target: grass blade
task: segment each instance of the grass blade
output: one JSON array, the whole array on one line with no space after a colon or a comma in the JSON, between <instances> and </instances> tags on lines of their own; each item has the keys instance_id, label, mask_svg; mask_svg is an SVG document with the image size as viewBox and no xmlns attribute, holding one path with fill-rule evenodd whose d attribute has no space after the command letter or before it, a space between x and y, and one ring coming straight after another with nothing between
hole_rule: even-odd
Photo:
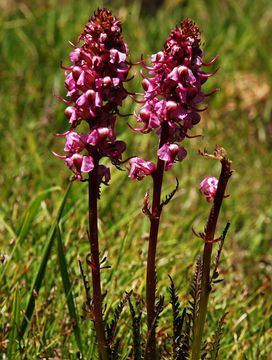
<instances>
[{"instance_id":1,"label":"grass blade","mask_svg":"<svg viewBox=\"0 0 272 360\"><path fill-rule=\"evenodd\" d=\"M4 276L15 253L20 245L25 239L31 227L32 222L35 217L37 213L41 203L49 193L61 189L58 187L52 187L45 190L37 194L37 195L30 203L23 216L21 221L15 234L16 238L16 242L9 257L7 262L5 264L1 273L0 280L0 284ZM6 224L4 225L11 235L14 231ZM4 222L2 218L0 218L0 221Z\"/></svg>"},{"instance_id":2,"label":"grass blade","mask_svg":"<svg viewBox=\"0 0 272 360\"><path fill-rule=\"evenodd\" d=\"M27 304L25 315L20 330L19 337L22 338L24 334L31 319L35 306L35 301L34 292L38 295L45 273L47 263L50 257L51 251L56 233L58 224L61 218L62 213L72 184L69 184L66 191L59 209L58 212L57 217L52 226L49 232L48 238L46 243L39 268L36 276L34 279L30 292L29 298Z\"/></svg>"},{"instance_id":3,"label":"grass blade","mask_svg":"<svg viewBox=\"0 0 272 360\"><path fill-rule=\"evenodd\" d=\"M11 323L11 329L9 335L8 347L7 354L7 358L10 359L15 358L16 344L16 340L18 332L20 319L20 294L18 289L16 289L14 296L11 318L12 325Z\"/></svg>"},{"instance_id":4,"label":"grass blade","mask_svg":"<svg viewBox=\"0 0 272 360\"><path fill-rule=\"evenodd\" d=\"M58 224L56 227L57 241L57 247L58 257L61 275L64 289L66 297L67 307L68 305L69 314L71 318L73 326L73 330L76 342L81 354L83 354L82 342L81 339L80 328L78 324L78 318L74 302L72 290L72 285L70 281L67 264L60 231Z\"/></svg>"},{"instance_id":5,"label":"grass blade","mask_svg":"<svg viewBox=\"0 0 272 360\"><path fill-rule=\"evenodd\" d=\"M118 270L120 262L121 262L122 257L125 253L124 248L127 240L127 236L130 230L130 226L128 226L127 230L124 235L122 239L121 245L120 245L117 257L116 263L111 272L107 280L107 284L111 283L113 277Z\"/></svg>"},{"instance_id":6,"label":"grass blade","mask_svg":"<svg viewBox=\"0 0 272 360\"><path fill-rule=\"evenodd\" d=\"M46 197L49 193L58 190L60 190L60 187L55 186L38 193L35 198L31 201L18 227L17 232L18 241L20 238L20 242L24 241L28 233L35 215L36 215L41 203Z\"/></svg>"}]
</instances>

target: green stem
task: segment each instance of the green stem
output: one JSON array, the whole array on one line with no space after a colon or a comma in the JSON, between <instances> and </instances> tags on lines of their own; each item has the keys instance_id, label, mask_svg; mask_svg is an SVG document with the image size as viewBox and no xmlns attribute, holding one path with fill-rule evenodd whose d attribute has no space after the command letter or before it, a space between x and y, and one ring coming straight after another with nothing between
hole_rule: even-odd
<instances>
[{"instance_id":1,"label":"green stem","mask_svg":"<svg viewBox=\"0 0 272 360\"><path fill-rule=\"evenodd\" d=\"M202 259L202 275L199 308L198 316L195 323L193 343L192 346L192 360L199 360L201 355L201 347L203 334L207 311L209 297L211 290L210 274L211 260L213 246L214 236L217 224L218 218L228 181L232 173L231 166L231 161L224 158L220 160L222 167L217 190L212 208L210 212L205 234L205 244Z\"/></svg>"},{"instance_id":2,"label":"green stem","mask_svg":"<svg viewBox=\"0 0 272 360\"><path fill-rule=\"evenodd\" d=\"M161 194L165 162L158 158L156 170L153 175L153 189L152 210L150 218L150 229L148 253L146 275L146 295L147 317L147 321L149 336L146 357L147 360L156 360L156 341L154 321L156 315L155 312L156 286L156 253L161 211ZM166 143L169 129L166 122L162 126L159 148Z\"/></svg>"},{"instance_id":3,"label":"green stem","mask_svg":"<svg viewBox=\"0 0 272 360\"><path fill-rule=\"evenodd\" d=\"M102 302L101 286L100 269L99 252L98 233L98 205L97 207L99 186L97 178L98 164L98 160L94 160L95 164L94 168L89 174L89 238L91 254L91 267L92 277L93 299L93 318L98 345L99 357L103 360L109 359L108 354L108 348L105 334L105 330L103 321Z\"/></svg>"}]
</instances>

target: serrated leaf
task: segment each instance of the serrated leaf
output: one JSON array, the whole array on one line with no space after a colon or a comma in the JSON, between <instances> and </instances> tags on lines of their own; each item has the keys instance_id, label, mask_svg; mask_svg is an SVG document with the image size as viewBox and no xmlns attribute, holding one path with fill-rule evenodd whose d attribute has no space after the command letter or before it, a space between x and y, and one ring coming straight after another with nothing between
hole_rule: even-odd
<instances>
[{"instance_id":1,"label":"serrated leaf","mask_svg":"<svg viewBox=\"0 0 272 360\"><path fill-rule=\"evenodd\" d=\"M129 295L128 299L132 321L133 339L133 358L136 360L140 360L142 355L142 348L141 329L141 319L142 313L141 308L137 315Z\"/></svg>"},{"instance_id":2,"label":"serrated leaf","mask_svg":"<svg viewBox=\"0 0 272 360\"><path fill-rule=\"evenodd\" d=\"M207 342L206 348L205 350L207 355L209 355L209 359L214 360L218 360L218 356L220 347L220 343L223 332L223 327L225 323L226 315L227 317L228 312L226 312L220 319L218 322L218 325L214 334L212 337L212 339L208 344Z\"/></svg>"},{"instance_id":3,"label":"serrated leaf","mask_svg":"<svg viewBox=\"0 0 272 360\"><path fill-rule=\"evenodd\" d=\"M186 313L186 309L183 309L182 314L181 313L180 304L174 282L170 275L168 275L170 280L170 286L168 290L169 290L170 296L170 302L172 306L173 320L173 342L172 340L173 354L174 358L176 358L178 353L178 349L180 344L180 340L182 339L182 334L183 324L185 319Z\"/></svg>"}]
</instances>

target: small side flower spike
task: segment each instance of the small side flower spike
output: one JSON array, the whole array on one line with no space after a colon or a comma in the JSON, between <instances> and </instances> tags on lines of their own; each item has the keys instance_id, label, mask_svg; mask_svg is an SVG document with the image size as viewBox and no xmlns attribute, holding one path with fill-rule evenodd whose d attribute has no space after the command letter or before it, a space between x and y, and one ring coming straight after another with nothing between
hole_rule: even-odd
<instances>
[{"instance_id":1,"label":"small side flower spike","mask_svg":"<svg viewBox=\"0 0 272 360\"><path fill-rule=\"evenodd\" d=\"M217 190L218 184L218 179L215 177L206 177L200 184L199 188L202 193L206 198L208 202L212 202L215 196Z\"/></svg>"}]
</instances>

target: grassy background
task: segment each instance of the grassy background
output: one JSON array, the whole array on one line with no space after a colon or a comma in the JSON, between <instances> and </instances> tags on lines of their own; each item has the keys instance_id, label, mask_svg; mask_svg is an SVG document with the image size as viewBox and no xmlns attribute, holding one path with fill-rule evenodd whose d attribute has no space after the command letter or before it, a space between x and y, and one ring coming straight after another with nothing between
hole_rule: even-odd
<instances>
[{"instance_id":1,"label":"grassy background","mask_svg":"<svg viewBox=\"0 0 272 360\"><path fill-rule=\"evenodd\" d=\"M210 206L200 196L196 188L205 175L218 175L218 164L197 155L197 149L207 147L211 152L217 143L224 147L233 161L235 170L228 191L231 195L225 202L220 221L221 229L229 219L231 226L225 246L220 269L225 280L211 296L206 337L210 337L224 311L229 311L221 348L221 359L272 359L272 321L271 284L272 261L271 246L271 188L272 102L271 98L272 72L271 42L272 20L272 3L268 0L253 1L248 0L168 1L155 13L142 12L138 2L125 6L122 1L114 0L109 7L123 20L123 35L131 50L131 59L137 62L142 52L147 56L160 49L171 29L185 17L191 17L202 30L207 61L218 53L220 70L206 85L206 91L219 86L221 91L209 100L209 107L195 133L202 133L204 137L185 141L190 156L165 177L164 195L173 189L176 175L180 181L180 189L163 213L158 254L158 291L167 296L168 274L172 275L179 290L182 304L186 303L195 258L201 252L202 243L192 235L191 227L201 231L205 223ZM60 60L67 64L70 50L67 40L75 41L89 17L101 2L89 1L26 0L19 2L1 2L0 20L1 24L0 35L1 60L0 65L0 163L0 234L1 256L0 270L1 332L0 354L8 354L8 358L36 359L40 358L75 359L77 350L60 273L56 238L48 258L47 266L31 324L21 342L16 342L16 333L23 316L34 279L42 264L42 255L66 188L70 174L62 162L51 155L52 150L62 152L63 143L53 134L68 129L63 113L64 106L57 101L53 94L64 94L64 73L59 67ZM130 182L125 173L113 169L111 185L103 190L100 205L100 219L101 249L112 268L103 272L103 285L108 294L107 298L108 310L115 305L123 292L132 289L143 295L147 243L148 221L140 211L145 190L150 186L149 178L142 182ZM60 229L78 314L82 314L84 292L77 262L77 255L84 259L88 252L87 231L87 187L83 184L74 182L60 221ZM126 120L121 119L119 127L120 137L128 141L128 155L139 153L146 158L152 158L157 139L148 136L134 135L127 129ZM85 356L94 359L93 347L94 341L91 322L79 320ZM171 312L167 305L159 325L161 341L171 334ZM122 320L123 350L131 339L126 335L131 324L127 314ZM128 100L124 111L131 111L134 105ZM128 86L136 90L140 85L135 81ZM128 358L124 349L123 358Z\"/></svg>"}]
</instances>

